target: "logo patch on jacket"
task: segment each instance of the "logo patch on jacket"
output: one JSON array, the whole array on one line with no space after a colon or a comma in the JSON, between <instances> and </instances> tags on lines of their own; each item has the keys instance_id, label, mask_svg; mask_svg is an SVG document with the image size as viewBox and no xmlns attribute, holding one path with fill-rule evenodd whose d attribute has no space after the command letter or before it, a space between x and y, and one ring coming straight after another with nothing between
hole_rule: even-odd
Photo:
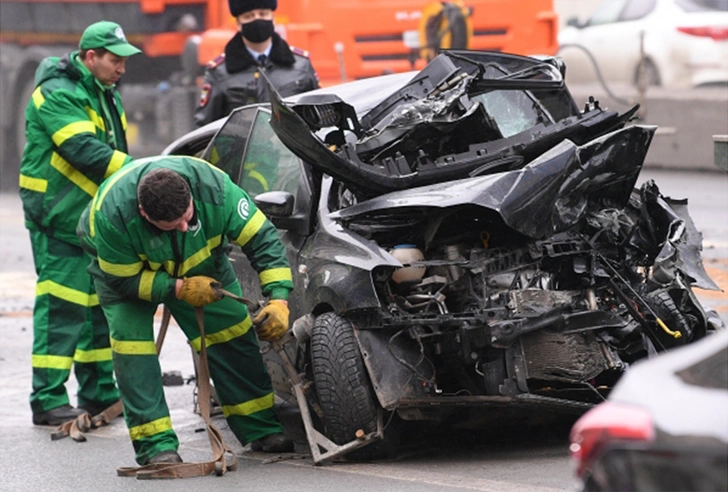
<instances>
[{"instance_id":1,"label":"logo patch on jacket","mask_svg":"<svg viewBox=\"0 0 728 492\"><path fill-rule=\"evenodd\" d=\"M239 202L237 207L238 209L238 213L242 219L247 220L249 216L250 212L249 207L250 207L249 203L245 198L241 198Z\"/></svg>"},{"instance_id":2,"label":"logo patch on jacket","mask_svg":"<svg viewBox=\"0 0 728 492\"><path fill-rule=\"evenodd\" d=\"M199 108L200 107L205 107L209 101L210 95L211 85L209 84L204 84L202 87L198 103Z\"/></svg>"}]
</instances>

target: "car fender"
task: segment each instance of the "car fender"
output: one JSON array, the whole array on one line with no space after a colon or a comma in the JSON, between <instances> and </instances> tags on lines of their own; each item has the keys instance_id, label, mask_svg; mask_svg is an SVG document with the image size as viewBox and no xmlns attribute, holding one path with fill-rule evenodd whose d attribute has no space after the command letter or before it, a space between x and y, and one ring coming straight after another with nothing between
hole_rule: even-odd
<instances>
[{"instance_id":1,"label":"car fender","mask_svg":"<svg viewBox=\"0 0 728 492\"><path fill-rule=\"evenodd\" d=\"M434 368L420 353L417 343L408 336L394 336L388 331L359 329L355 327L354 332L357 341L374 391L381 406L386 410L394 410L402 400L427 396L422 382L434 381ZM413 367L418 377L413 377Z\"/></svg>"}]
</instances>

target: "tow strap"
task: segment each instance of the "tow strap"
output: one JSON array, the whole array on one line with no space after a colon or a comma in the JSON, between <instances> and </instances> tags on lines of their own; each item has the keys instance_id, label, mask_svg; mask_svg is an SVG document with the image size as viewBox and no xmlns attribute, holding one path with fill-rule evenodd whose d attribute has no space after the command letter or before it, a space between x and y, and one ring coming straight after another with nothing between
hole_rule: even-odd
<instances>
[{"instance_id":1,"label":"tow strap","mask_svg":"<svg viewBox=\"0 0 728 492\"><path fill-rule=\"evenodd\" d=\"M195 313L199 328L201 344L199 357L198 380L198 398L200 414L205 422L213 456L212 461L202 462L162 463L150 464L138 467L119 467L116 475L125 477L134 476L139 479L185 478L212 475L222 476L227 470L237 470L237 456L225 443L221 433L210 421L210 379L206 346L203 307L195 308ZM86 413L75 419L61 425L52 436L54 440L70 435L73 439L81 442L86 440L83 432L109 423L112 419L121 414L123 404L119 401L98 415L92 418ZM156 343L157 354L160 353L170 319L169 309L165 305L159 334ZM227 454L231 458L228 464Z\"/></svg>"},{"instance_id":2,"label":"tow strap","mask_svg":"<svg viewBox=\"0 0 728 492\"><path fill-rule=\"evenodd\" d=\"M51 435L51 440L58 440L70 435L72 439L78 442L85 442L86 440L84 433L96 428L104 426L122 414L123 408L121 400L117 400L114 404L110 406L100 413L92 417L89 413L84 413L80 415L75 419L65 422L58 427Z\"/></svg>"}]
</instances>

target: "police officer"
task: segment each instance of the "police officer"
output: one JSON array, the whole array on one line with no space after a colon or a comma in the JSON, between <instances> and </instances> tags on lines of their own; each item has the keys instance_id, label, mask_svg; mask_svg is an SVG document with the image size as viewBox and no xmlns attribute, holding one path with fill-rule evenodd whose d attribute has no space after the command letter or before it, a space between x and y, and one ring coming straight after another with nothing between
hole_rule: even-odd
<instances>
[{"instance_id":1,"label":"police officer","mask_svg":"<svg viewBox=\"0 0 728 492\"><path fill-rule=\"evenodd\" d=\"M224 53L209 63L206 69L204 81L194 119L195 125L199 127L227 115L235 108L252 103L266 102L270 100L265 82L259 72L264 71L277 91L284 97L318 88L318 77L305 51L290 47L274 30L274 11L277 7L277 0L229 0L230 13L236 18L240 33L235 35L226 45Z\"/></svg>"},{"instance_id":2,"label":"police officer","mask_svg":"<svg viewBox=\"0 0 728 492\"><path fill-rule=\"evenodd\" d=\"M229 427L243 445L250 443L254 451L272 452L293 451L292 442L285 438L275 412L272 385L261 355L253 323L261 340L276 340L287 330L289 313L286 301L294 285L285 250L275 228L244 191L234 184L226 174L203 160L184 156L163 156L138 160L104 183L79 222L78 232L87 251L96 253L89 270L93 275L100 303L109 322L113 360L127 424L139 465L182 461L177 452L179 441L173 429L163 391L160 367L154 344L153 319L159 303L165 303L197 352L201 347L200 333L193 307L205 306L204 313L209 369ZM244 305L228 298L220 299L213 287L215 280L226 290L242 296L242 290L226 252L228 240L240 246L259 275L262 293L271 299L253 321Z\"/></svg>"},{"instance_id":3,"label":"police officer","mask_svg":"<svg viewBox=\"0 0 728 492\"><path fill-rule=\"evenodd\" d=\"M35 425L57 425L74 418L85 411L95 415L117 400L119 395L114 382L107 326L86 267L88 263L75 232L79 217L101 182L133 159L127 153L125 114L115 85L124 73L127 58L141 51L128 43L121 27L114 22L102 21L88 26L81 37L78 50L61 57L48 57L41 62L35 76L36 88L26 108L26 145L21 164L19 183L25 216L25 223L30 235L36 271L38 275L33 318L34 337L32 357L33 380L30 401ZM72 366L79 384L77 409L71 406L65 387Z\"/></svg>"}]
</instances>

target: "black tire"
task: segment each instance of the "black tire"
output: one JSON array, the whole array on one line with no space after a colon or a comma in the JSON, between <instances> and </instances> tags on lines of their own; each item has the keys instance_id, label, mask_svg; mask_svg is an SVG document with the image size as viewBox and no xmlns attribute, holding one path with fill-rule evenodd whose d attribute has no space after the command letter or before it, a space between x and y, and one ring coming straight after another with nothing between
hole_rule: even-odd
<instances>
[{"instance_id":1,"label":"black tire","mask_svg":"<svg viewBox=\"0 0 728 492\"><path fill-rule=\"evenodd\" d=\"M687 344L692 338L693 329L692 329L689 317L679 309L669 292L665 290L659 290L646 295L645 299L657 316L672 330L681 332L681 337L677 339L669 335L660 329L657 330L657 336L665 347L669 349L673 347Z\"/></svg>"},{"instance_id":2,"label":"black tire","mask_svg":"<svg viewBox=\"0 0 728 492\"><path fill-rule=\"evenodd\" d=\"M353 440L358 429L368 433L376 431L378 414L380 407L373 392L353 330L351 322L345 318L334 313L326 313L317 317L314 323L311 341L311 353L313 377L320 406L324 414L323 422L326 436L337 444L344 444ZM348 459L361 460L388 457L396 447L399 432L390 425L385 433L384 440L364 447L347 455Z\"/></svg>"}]
</instances>

